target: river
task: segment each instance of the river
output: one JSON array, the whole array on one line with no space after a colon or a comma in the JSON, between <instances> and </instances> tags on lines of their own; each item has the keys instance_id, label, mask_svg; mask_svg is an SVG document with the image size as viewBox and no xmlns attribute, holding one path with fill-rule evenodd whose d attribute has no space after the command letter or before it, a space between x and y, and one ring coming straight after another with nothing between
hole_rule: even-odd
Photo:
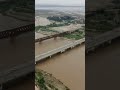
<instances>
[{"instance_id":1,"label":"river","mask_svg":"<svg viewBox=\"0 0 120 90\"><path fill-rule=\"evenodd\" d=\"M106 90L113 90L118 88L119 84L113 83L120 80L119 79L118 77L120 76L119 71L120 59L119 61L120 55L120 47L119 49L120 43L120 39L116 39L111 45L97 49L94 53L88 54L86 57L86 89L93 90L102 90L104 86ZM48 72L53 74L55 77L59 79L72 90L85 90L85 86L84 82L85 82L84 76L85 78L84 71L84 59L85 61L84 52L83 54L85 45L81 45L81 46L75 48L62 54L55 56L50 59L38 64L37 65L36 67L40 69L42 69ZM31 79L26 79L28 80L23 81L24 83L15 86L14 88L8 90L25 90L30 88L31 87L29 86L34 87L34 85L30 84ZM105 83L109 83L109 87L108 84ZM110 77L113 76L113 78ZM104 82L103 80L104 78Z\"/></svg>"},{"instance_id":2,"label":"river","mask_svg":"<svg viewBox=\"0 0 120 90\"><path fill-rule=\"evenodd\" d=\"M86 55L86 62L85 66L86 70L85 68L86 76L86 90L117 90L119 87L119 83L118 83L120 80L120 72L119 74L120 70L120 38L119 38L115 40L109 45L104 47L102 47L98 49L94 52L90 54Z\"/></svg>"},{"instance_id":3,"label":"river","mask_svg":"<svg viewBox=\"0 0 120 90\"><path fill-rule=\"evenodd\" d=\"M60 54L48 59L47 60L36 65L37 70L38 69L41 69L48 72L49 73L54 74L52 75L61 81L72 90L85 90L85 45L81 45L81 46L76 47L73 49L66 52L62 54ZM43 47L45 48L49 45L47 44L47 45ZM53 47L55 45L54 43Z\"/></svg>"}]
</instances>

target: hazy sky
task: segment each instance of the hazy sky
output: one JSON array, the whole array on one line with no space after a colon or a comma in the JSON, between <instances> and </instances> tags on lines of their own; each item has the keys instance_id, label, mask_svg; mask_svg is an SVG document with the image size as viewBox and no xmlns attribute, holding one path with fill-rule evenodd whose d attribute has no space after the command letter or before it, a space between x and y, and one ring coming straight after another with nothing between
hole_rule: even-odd
<instances>
[{"instance_id":1,"label":"hazy sky","mask_svg":"<svg viewBox=\"0 0 120 90\"><path fill-rule=\"evenodd\" d=\"M77 5L84 6L85 4L85 0L35 0L36 5L37 4L41 4L54 5L52 4L61 5L69 5L67 6L72 5Z\"/></svg>"}]
</instances>

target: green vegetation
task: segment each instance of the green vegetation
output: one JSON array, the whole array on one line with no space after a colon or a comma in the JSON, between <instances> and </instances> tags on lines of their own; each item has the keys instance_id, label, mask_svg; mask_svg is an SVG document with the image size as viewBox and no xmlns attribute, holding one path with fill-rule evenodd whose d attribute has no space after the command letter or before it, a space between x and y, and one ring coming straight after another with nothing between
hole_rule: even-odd
<instances>
[{"instance_id":1,"label":"green vegetation","mask_svg":"<svg viewBox=\"0 0 120 90\"><path fill-rule=\"evenodd\" d=\"M73 20L76 19L70 16L53 16L51 17L47 17L47 19L59 22L61 22L69 20Z\"/></svg>"},{"instance_id":2,"label":"green vegetation","mask_svg":"<svg viewBox=\"0 0 120 90\"><path fill-rule=\"evenodd\" d=\"M68 38L69 39L73 39L78 40L82 38L84 38L85 34L84 29L82 32L81 29L76 30L74 33L64 35L64 37Z\"/></svg>"},{"instance_id":3,"label":"green vegetation","mask_svg":"<svg viewBox=\"0 0 120 90\"><path fill-rule=\"evenodd\" d=\"M53 16L51 17L47 17L48 20L51 20L57 22L62 22L62 23L66 25L69 24L77 24L75 23L80 24L84 24L85 23L84 20L85 19L79 20L74 17L70 16ZM63 23L63 22L64 22L65 23Z\"/></svg>"},{"instance_id":4,"label":"green vegetation","mask_svg":"<svg viewBox=\"0 0 120 90\"><path fill-rule=\"evenodd\" d=\"M37 71L35 74L35 84L39 86L41 89L42 90L48 90L45 84L45 81L42 73Z\"/></svg>"},{"instance_id":5,"label":"green vegetation","mask_svg":"<svg viewBox=\"0 0 120 90\"><path fill-rule=\"evenodd\" d=\"M59 24L53 23L52 24L44 26L37 26L35 27L35 31L38 32L39 30L42 31L55 32L56 32L58 31L50 30L51 27L57 27L69 25L68 23Z\"/></svg>"},{"instance_id":6,"label":"green vegetation","mask_svg":"<svg viewBox=\"0 0 120 90\"><path fill-rule=\"evenodd\" d=\"M64 83L62 83L51 75L52 74L49 74L41 70L36 70L35 75L35 85L39 87L40 89L41 90L70 90L64 85L62 84Z\"/></svg>"},{"instance_id":7,"label":"green vegetation","mask_svg":"<svg viewBox=\"0 0 120 90\"><path fill-rule=\"evenodd\" d=\"M49 26L36 26L35 29L36 32L43 31L52 32L56 32L58 31L51 30Z\"/></svg>"}]
</instances>

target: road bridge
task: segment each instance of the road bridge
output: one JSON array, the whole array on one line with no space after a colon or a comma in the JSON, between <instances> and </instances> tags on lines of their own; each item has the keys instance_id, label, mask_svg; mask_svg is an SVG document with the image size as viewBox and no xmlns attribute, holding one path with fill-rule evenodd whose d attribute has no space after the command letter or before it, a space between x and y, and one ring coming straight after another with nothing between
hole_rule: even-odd
<instances>
[{"instance_id":1,"label":"road bridge","mask_svg":"<svg viewBox=\"0 0 120 90\"><path fill-rule=\"evenodd\" d=\"M86 43L86 52L89 53L87 52L92 51L99 46L105 43L106 42L111 43L112 40L116 38L120 37L120 28L117 28L117 29L110 31L107 32L92 38L89 40L89 37Z\"/></svg>"},{"instance_id":2,"label":"road bridge","mask_svg":"<svg viewBox=\"0 0 120 90\"><path fill-rule=\"evenodd\" d=\"M69 49L77 46L78 45L80 45L85 42L85 38L79 40L77 40L67 44L56 49L54 49L45 53L42 54L35 57L35 63L36 63L44 59L52 56L58 53L61 53Z\"/></svg>"}]
</instances>

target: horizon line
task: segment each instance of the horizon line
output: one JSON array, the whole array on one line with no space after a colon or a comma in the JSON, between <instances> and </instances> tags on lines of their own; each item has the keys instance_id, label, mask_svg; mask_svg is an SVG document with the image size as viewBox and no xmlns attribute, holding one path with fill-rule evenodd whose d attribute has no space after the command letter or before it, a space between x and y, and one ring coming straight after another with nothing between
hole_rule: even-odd
<instances>
[{"instance_id":1,"label":"horizon line","mask_svg":"<svg viewBox=\"0 0 120 90\"><path fill-rule=\"evenodd\" d=\"M60 5L52 4L54 5L48 4L35 4L35 6L41 6L39 7L50 6L76 6L81 7L85 7L85 5Z\"/></svg>"}]
</instances>

